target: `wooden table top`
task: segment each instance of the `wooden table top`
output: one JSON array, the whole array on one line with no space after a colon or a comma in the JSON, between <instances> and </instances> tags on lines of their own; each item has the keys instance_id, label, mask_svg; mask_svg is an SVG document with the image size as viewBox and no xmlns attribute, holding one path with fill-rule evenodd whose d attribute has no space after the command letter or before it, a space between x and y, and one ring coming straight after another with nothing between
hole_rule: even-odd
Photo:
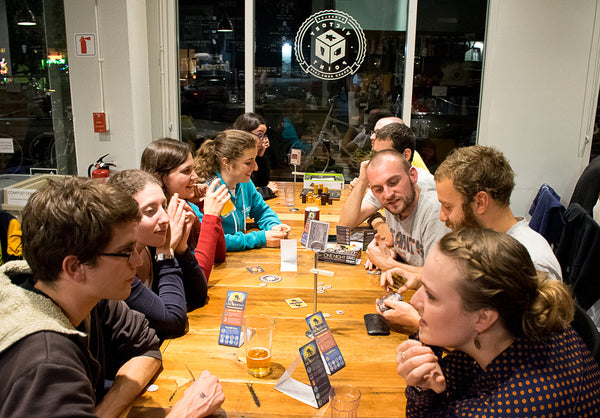
<instances>
[{"instance_id":1,"label":"wooden table top","mask_svg":"<svg viewBox=\"0 0 600 418\"><path fill-rule=\"evenodd\" d=\"M283 222L293 227L289 238L298 239L298 272L280 272L280 249L268 248L228 253L226 261L215 266L210 276L207 305L189 313L189 332L182 337L165 341L161 349L163 353L163 370L155 380L158 390L141 394L129 412L128 416L160 417L165 415L192 381L186 366L198 377L205 368L218 377L227 398L215 416L244 417L292 416L297 417L329 416L328 404L317 410L274 389L276 383L284 371L299 354L298 349L310 340L304 335L308 328L304 318L313 312L314 275L308 271L314 266L314 253L300 245L305 205L297 197L295 205L300 211L292 212L285 205L285 190L294 188L291 183L280 183L280 197L267 201ZM326 319L347 365L330 377L331 384L351 384L359 388L362 393L358 413L359 417L405 416L405 381L396 373L395 348L407 335L392 332L390 336L368 336L363 319L364 314L375 312L375 299L386 293L379 287L379 275L368 274L360 264L355 266L337 263L319 262L319 268L335 272L333 277L319 276L319 281L332 286L318 295L318 310L332 315ZM249 376L242 358L243 348L223 346L217 343L227 290L247 291L246 315L265 314L277 318L272 347L272 373L263 379ZM320 206L321 213L320 220L330 222L330 234L334 234L342 203L334 200L333 205ZM261 287L259 277L263 274L275 274L282 277L282 281ZM290 308L284 299L301 297L309 306L296 309ZM304 367L300 363L292 377L302 382L309 383ZM260 264L265 273L251 274L245 267ZM302 183L299 178L296 188L296 197L300 192ZM258 401L254 400L248 385L252 385ZM342 193L342 201L349 192L346 188Z\"/></svg>"}]
</instances>

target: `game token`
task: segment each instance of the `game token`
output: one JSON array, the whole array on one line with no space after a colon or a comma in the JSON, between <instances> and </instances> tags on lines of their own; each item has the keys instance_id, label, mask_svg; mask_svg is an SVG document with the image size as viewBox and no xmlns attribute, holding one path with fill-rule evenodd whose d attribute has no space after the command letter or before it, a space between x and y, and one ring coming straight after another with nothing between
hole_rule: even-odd
<instances>
[{"instance_id":1,"label":"game token","mask_svg":"<svg viewBox=\"0 0 600 418\"><path fill-rule=\"evenodd\" d=\"M323 293L326 291L323 289L317 289L317 293Z\"/></svg>"},{"instance_id":2,"label":"game token","mask_svg":"<svg viewBox=\"0 0 600 418\"><path fill-rule=\"evenodd\" d=\"M325 289L331 289L332 287L332 285L327 284L326 286L325 284Z\"/></svg>"},{"instance_id":3,"label":"game token","mask_svg":"<svg viewBox=\"0 0 600 418\"><path fill-rule=\"evenodd\" d=\"M159 388L158 385L154 384L152 384L148 386L146 390L149 392L156 392L158 389Z\"/></svg>"},{"instance_id":4,"label":"game token","mask_svg":"<svg viewBox=\"0 0 600 418\"><path fill-rule=\"evenodd\" d=\"M342 310L336 310L336 314L343 315L344 313L344 311Z\"/></svg>"},{"instance_id":5,"label":"game token","mask_svg":"<svg viewBox=\"0 0 600 418\"><path fill-rule=\"evenodd\" d=\"M273 283L278 282L282 280L281 276L275 275L264 275L259 278L260 281L268 283Z\"/></svg>"},{"instance_id":6,"label":"game token","mask_svg":"<svg viewBox=\"0 0 600 418\"><path fill-rule=\"evenodd\" d=\"M323 286L324 284L325 283L320 281L317 283L319 286Z\"/></svg>"},{"instance_id":7,"label":"game token","mask_svg":"<svg viewBox=\"0 0 600 418\"><path fill-rule=\"evenodd\" d=\"M323 313L323 316L326 318L328 318L332 315L329 313Z\"/></svg>"},{"instance_id":8,"label":"game token","mask_svg":"<svg viewBox=\"0 0 600 418\"><path fill-rule=\"evenodd\" d=\"M264 287L268 286L267 285L267 283L260 283L259 286Z\"/></svg>"}]
</instances>

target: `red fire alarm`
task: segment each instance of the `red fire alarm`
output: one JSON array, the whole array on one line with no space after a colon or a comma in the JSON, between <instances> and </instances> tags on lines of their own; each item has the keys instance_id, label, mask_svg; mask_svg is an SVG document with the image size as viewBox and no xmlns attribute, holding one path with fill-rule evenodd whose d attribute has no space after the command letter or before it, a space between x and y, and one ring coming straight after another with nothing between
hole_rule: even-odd
<instances>
[{"instance_id":1,"label":"red fire alarm","mask_svg":"<svg viewBox=\"0 0 600 418\"><path fill-rule=\"evenodd\" d=\"M108 131L107 120L106 114L103 112L95 112L93 114L94 132L97 133L105 133Z\"/></svg>"}]
</instances>

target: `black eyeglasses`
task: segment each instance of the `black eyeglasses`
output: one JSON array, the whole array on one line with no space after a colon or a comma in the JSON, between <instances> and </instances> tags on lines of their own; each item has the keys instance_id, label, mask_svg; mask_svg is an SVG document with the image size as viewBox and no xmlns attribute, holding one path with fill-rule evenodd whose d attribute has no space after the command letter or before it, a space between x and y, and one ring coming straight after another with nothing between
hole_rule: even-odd
<instances>
[{"instance_id":1,"label":"black eyeglasses","mask_svg":"<svg viewBox=\"0 0 600 418\"><path fill-rule=\"evenodd\" d=\"M102 256L108 256L113 257L126 258L128 262L129 261L135 250L125 250L124 252L120 253L100 253L97 255Z\"/></svg>"}]
</instances>

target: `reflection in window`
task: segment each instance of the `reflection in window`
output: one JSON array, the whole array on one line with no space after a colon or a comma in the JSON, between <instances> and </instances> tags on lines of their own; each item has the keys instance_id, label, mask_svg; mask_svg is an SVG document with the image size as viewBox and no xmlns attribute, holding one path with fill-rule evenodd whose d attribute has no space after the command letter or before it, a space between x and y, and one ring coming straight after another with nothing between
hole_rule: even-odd
<instances>
[{"instance_id":1,"label":"reflection in window","mask_svg":"<svg viewBox=\"0 0 600 418\"><path fill-rule=\"evenodd\" d=\"M65 35L63 2L59 0L30 0L26 2L19 0L0 0L0 136L3 146L0 155L0 174L15 173L29 174L31 169L54 168L61 174L74 174L76 170L68 71L68 60ZM5 148L11 141L13 147ZM45 22L53 22L48 27Z\"/></svg>"}]
</instances>

